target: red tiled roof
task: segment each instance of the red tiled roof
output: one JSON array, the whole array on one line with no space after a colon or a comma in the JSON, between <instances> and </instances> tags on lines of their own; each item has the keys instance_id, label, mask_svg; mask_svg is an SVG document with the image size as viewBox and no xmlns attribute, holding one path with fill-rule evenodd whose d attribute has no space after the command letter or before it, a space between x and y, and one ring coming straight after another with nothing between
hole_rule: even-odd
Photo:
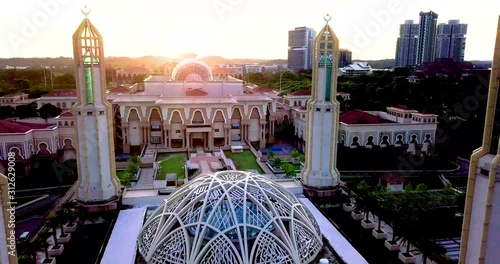
<instances>
[{"instance_id":1,"label":"red tiled roof","mask_svg":"<svg viewBox=\"0 0 500 264\"><path fill-rule=\"evenodd\" d=\"M60 91L56 91L46 94L45 94L40 97L76 97L77 95L77 94L76 90L58 90Z\"/></svg>"},{"instance_id":2,"label":"red tiled roof","mask_svg":"<svg viewBox=\"0 0 500 264\"><path fill-rule=\"evenodd\" d=\"M41 124L29 123L13 121L4 120L0 120L0 133L24 133L29 131L33 129L44 129L54 125L51 124Z\"/></svg>"},{"instance_id":3,"label":"red tiled roof","mask_svg":"<svg viewBox=\"0 0 500 264\"><path fill-rule=\"evenodd\" d=\"M212 72L215 76L215 74L219 75L217 74L224 74L231 75L236 73L233 70L225 68L217 67L216 67L212 69Z\"/></svg>"},{"instance_id":4,"label":"red tiled roof","mask_svg":"<svg viewBox=\"0 0 500 264\"><path fill-rule=\"evenodd\" d=\"M290 96L306 96L311 95L311 91L296 91L291 93L287 94Z\"/></svg>"},{"instance_id":5,"label":"red tiled roof","mask_svg":"<svg viewBox=\"0 0 500 264\"><path fill-rule=\"evenodd\" d=\"M194 89L192 90L188 90L186 93L187 96L206 96L208 93L200 89Z\"/></svg>"},{"instance_id":6,"label":"red tiled roof","mask_svg":"<svg viewBox=\"0 0 500 264\"><path fill-rule=\"evenodd\" d=\"M404 178L400 176L395 174L390 173L382 176L381 179L387 183L403 183L404 179Z\"/></svg>"},{"instance_id":7,"label":"red tiled roof","mask_svg":"<svg viewBox=\"0 0 500 264\"><path fill-rule=\"evenodd\" d=\"M26 93L22 92L15 92L17 93L8 94L0 97L11 97L23 95L27 95Z\"/></svg>"},{"instance_id":8,"label":"red tiled roof","mask_svg":"<svg viewBox=\"0 0 500 264\"><path fill-rule=\"evenodd\" d=\"M63 113L59 116L62 117L73 117L73 114L69 111L67 111Z\"/></svg>"},{"instance_id":9,"label":"red tiled roof","mask_svg":"<svg viewBox=\"0 0 500 264\"><path fill-rule=\"evenodd\" d=\"M340 114L339 118L340 122L342 122L346 124L375 124L394 123L394 122L362 111L360 110L351 110Z\"/></svg>"},{"instance_id":10,"label":"red tiled roof","mask_svg":"<svg viewBox=\"0 0 500 264\"><path fill-rule=\"evenodd\" d=\"M411 110L410 108L404 105L397 104L399 105L394 105L393 108L395 108L403 110Z\"/></svg>"},{"instance_id":11,"label":"red tiled roof","mask_svg":"<svg viewBox=\"0 0 500 264\"><path fill-rule=\"evenodd\" d=\"M119 86L114 88L113 88L108 91L111 93L130 93L131 91L132 90L123 86Z\"/></svg>"},{"instance_id":12,"label":"red tiled roof","mask_svg":"<svg viewBox=\"0 0 500 264\"><path fill-rule=\"evenodd\" d=\"M253 89L252 88L252 92L264 93L267 92L273 92L274 90L273 88L267 87L258 87Z\"/></svg>"}]
</instances>

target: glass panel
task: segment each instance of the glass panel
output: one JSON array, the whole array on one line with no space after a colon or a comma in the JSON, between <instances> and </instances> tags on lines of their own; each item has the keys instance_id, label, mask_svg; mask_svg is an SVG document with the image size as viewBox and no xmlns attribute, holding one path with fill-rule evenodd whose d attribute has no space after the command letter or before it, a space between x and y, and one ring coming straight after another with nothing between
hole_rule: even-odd
<instances>
[{"instance_id":1,"label":"glass panel","mask_svg":"<svg viewBox=\"0 0 500 264\"><path fill-rule=\"evenodd\" d=\"M85 67L85 75L86 87L86 91L87 103L89 104L93 104L94 102L93 88L92 75L92 71L91 67Z\"/></svg>"}]
</instances>

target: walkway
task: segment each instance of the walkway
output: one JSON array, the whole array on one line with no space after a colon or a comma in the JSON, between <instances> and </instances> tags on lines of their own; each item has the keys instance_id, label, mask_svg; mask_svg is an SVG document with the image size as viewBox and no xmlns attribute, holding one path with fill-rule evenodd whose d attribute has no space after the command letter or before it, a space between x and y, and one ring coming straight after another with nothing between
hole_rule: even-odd
<instances>
[{"instance_id":1,"label":"walkway","mask_svg":"<svg viewBox=\"0 0 500 264\"><path fill-rule=\"evenodd\" d=\"M141 168L139 178L135 186L127 189L153 189L153 185L155 168L151 168ZM155 164L154 162L154 166L157 166L156 162Z\"/></svg>"},{"instance_id":2,"label":"walkway","mask_svg":"<svg viewBox=\"0 0 500 264\"><path fill-rule=\"evenodd\" d=\"M146 207L141 208L125 210L120 211L104 253L101 264L113 264L117 263L126 264L131 264L135 263L137 248L136 239L140 232L146 212Z\"/></svg>"},{"instance_id":3,"label":"walkway","mask_svg":"<svg viewBox=\"0 0 500 264\"><path fill-rule=\"evenodd\" d=\"M198 163L200 166L201 173L199 174L202 175L210 174L212 173L212 169L211 171L210 166L207 160L199 160Z\"/></svg>"},{"instance_id":4,"label":"walkway","mask_svg":"<svg viewBox=\"0 0 500 264\"><path fill-rule=\"evenodd\" d=\"M368 263L361 255L344 237L316 207L312 203L309 199L305 198L298 198L311 212L315 218L323 235L328 241L330 245L334 250L346 264L361 264Z\"/></svg>"}]
</instances>

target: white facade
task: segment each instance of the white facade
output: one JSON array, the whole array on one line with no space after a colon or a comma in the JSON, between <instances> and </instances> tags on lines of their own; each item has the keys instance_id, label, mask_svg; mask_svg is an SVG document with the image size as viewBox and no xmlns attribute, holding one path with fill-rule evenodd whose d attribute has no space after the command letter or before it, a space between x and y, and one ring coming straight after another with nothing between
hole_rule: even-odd
<instances>
[{"instance_id":1,"label":"white facade","mask_svg":"<svg viewBox=\"0 0 500 264\"><path fill-rule=\"evenodd\" d=\"M336 99L338 54L338 40L333 31L327 24L320 32L315 39L313 65L313 85L311 93L311 99L308 101L306 119L307 140L305 156L306 156L305 166L301 174L301 179L305 186L315 188L331 188L337 185L340 175L337 168L336 169L339 114L339 103Z\"/></svg>"},{"instance_id":2,"label":"white facade","mask_svg":"<svg viewBox=\"0 0 500 264\"><path fill-rule=\"evenodd\" d=\"M108 210L116 207L115 201L118 197L120 190L120 184L115 174L116 169L114 152L112 110L111 105L106 99L106 95L103 46L102 48L102 38L97 30L86 17L73 36L74 54L76 69L77 95L77 102L73 107L73 114L76 120L76 144L78 175L77 201L96 209L100 206L109 206L101 204L110 203Z\"/></svg>"}]
</instances>

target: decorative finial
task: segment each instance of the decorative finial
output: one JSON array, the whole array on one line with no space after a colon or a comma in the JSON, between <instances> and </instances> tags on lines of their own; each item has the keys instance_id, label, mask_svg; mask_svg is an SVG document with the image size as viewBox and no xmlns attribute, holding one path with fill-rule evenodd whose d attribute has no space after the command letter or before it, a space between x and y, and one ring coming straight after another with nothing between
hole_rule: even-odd
<instances>
[{"instance_id":1,"label":"decorative finial","mask_svg":"<svg viewBox=\"0 0 500 264\"><path fill-rule=\"evenodd\" d=\"M328 12L326 15L325 13L324 19L326 22L328 24L332 17L331 16Z\"/></svg>"},{"instance_id":2,"label":"decorative finial","mask_svg":"<svg viewBox=\"0 0 500 264\"><path fill-rule=\"evenodd\" d=\"M91 12L91 11L87 6L86 4L81 10L81 12L85 15L86 19L87 17Z\"/></svg>"}]
</instances>

